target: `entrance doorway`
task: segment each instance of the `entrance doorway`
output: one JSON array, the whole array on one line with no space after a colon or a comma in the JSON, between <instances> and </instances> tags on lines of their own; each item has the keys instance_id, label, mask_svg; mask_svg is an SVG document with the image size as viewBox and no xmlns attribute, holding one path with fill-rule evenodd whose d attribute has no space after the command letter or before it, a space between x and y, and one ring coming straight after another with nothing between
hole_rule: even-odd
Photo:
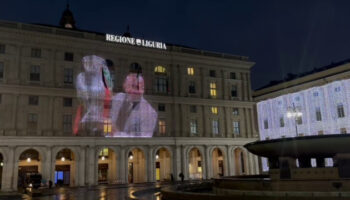
<instances>
[{"instance_id":1,"label":"entrance doorway","mask_svg":"<svg viewBox=\"0 0 350 200\"><path fill-rule=\"evenodd\" d=\"M55 167L55 177L54 182L56 186L75 186L75 170L76 166L74 153L70 150L70 149L66 148L58 152L56 156Z\"/></svg>"},{"instance_id":2,"label":"entrance doorway","mask_svg":"<svg viewBox=\"0 0 350 200\"><path fill-rule=\"evenodd\" d=\"M128 153L128 182L131 183L138 183L145 182L146 180L146 176L145 159L144 152L140 149L136 148L134 149Z\"/></svg>"},{"instance_id":3,"label":"entrance doorway","mask_svg":"<svg viewBox=\"0 0 350 200\"><path fill-rule=\"evenodd\" d=\"M199 149L195 148L193 148L189 153L189 178L192 179L202 179L202 157L200 152Z\"/></svg>"},{"instance_id":4,"label":"entrance doorway","mask_svg":"<svg viewBox=\"0 0 350 200\"><path fill-rule=\"evenodd\" d=\"M116 154L112 149L108 148L104 148L99 152L98 161L98 183L101 184L116 184L117 182L117 161Z\"/></svg>"},{"instance_id":5,"label":"entrance doorway","mask_svg":"<svg viewBox=\"0 0 350 200\"><path fill-rule=\"evenodd\" d=\"M172 170L171 163L171 156L169 151L165 148L161 148L156 152L155 159L155 168L156 172L155 173L156 177L156 181L169 181L171 178L171 168Z\"/></svg>"}]
</instances>

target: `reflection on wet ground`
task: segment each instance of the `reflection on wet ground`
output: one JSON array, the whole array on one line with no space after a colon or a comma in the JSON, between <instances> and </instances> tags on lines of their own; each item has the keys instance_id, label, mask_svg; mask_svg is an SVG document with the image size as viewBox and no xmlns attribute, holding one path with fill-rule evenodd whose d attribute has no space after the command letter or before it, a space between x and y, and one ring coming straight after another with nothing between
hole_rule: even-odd
<instances>
[{"instance_id":1,"label":"reflection on wet ground","mask_svg":"<svg viewBox=\"0 0 350 200\"><path fill-rule=\"evenodd\" d=\"M23 195L23 200L122 200L129 199L135 191L141 191L141 190L145 191L138 194L137 197L138 199L147 200L160 200L160 196L159 192L155 191L156 185L152 184L148 184L146 185L122 186L117 186L113 187L109 186L102 186L91 188L60 188L56 190L54 195L38 197L31 197L27 195Z\"/></svg>"}]
</instances>

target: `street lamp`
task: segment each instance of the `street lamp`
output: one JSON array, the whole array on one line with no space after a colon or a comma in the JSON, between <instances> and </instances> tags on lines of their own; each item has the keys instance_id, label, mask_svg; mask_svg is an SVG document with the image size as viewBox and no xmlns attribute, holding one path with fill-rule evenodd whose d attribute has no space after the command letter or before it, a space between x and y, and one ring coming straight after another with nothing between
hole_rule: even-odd
<instances>
[{"instance_id":1,"label":"street lamp","mask_svg":"<svg viewBox=\"0 0 350 200\"><path fill-rule=\"evenodd\" d=\"M300 111L296 108L294 103L291 105L293 105L292 109L290 106L288 109L287 114L287 118L294 118L295 124L296 136L298 136L298 131L297 126L298 122L298 118L302 116L303 115L301 111Z\"/></svg>"}]
</instances>

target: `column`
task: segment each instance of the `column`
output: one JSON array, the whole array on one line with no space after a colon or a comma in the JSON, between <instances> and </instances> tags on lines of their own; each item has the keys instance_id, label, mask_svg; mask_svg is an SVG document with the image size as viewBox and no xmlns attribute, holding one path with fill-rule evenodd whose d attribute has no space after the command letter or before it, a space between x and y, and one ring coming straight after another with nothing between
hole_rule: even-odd
<instances>
[{"instance_id":1,"label":"column","mask_svg":"<svg viewBox=\"0 0 350 200\"><path fill-rule=\"evenodd\" d=\"M97 169L95 171L96 166L95 155L95 147L93 146L91 146L87 148L87 153L88 151L87 158L87 176L88 180L87 181L89 186L92 186L97 184L95 175L96 176L95 172Z\"/></svg>"},{"instance_id":2,"label":"column","mask_svg":"<svg viewBox=\"0 0 350 200\"><path fill-rule=\"evenodd\" d=\"M54 179L51 179L52 163L51 165L52 155L52 151L51 147L47 146L49 147L45 147L45 155L43 160L42 161L42 179L43 179L47 180L45 181L52 180Z\"/></svg>"},{"instance_id":3,"label":"column","mask_svg":"<svg viewBox=\"0 0 350 200\"><path fill-rule=\"evenodd\" d=\"M85 176L86 167L85 162L86 164L86 148L85 146L81 146L80 149L80 154L78 163L75 164L77 164L76 169L77 169L75 173L78 173L78 186L85 186L85 178L89 176Z\"/></svg>"},{"instance_id":4,"label":"column","mask_svg":"<svg viewBox=\"0 0 350 200\"><path fill-rule=\"evenodd\" d=\"M246 137L249 138L251 134L251 130L252 132L251 128L250 117L249 117L250 115L248 111L248 108L244 108L244 112L245 110L244 114L246 123L246 128L247 132L246 133Z\"/></svg>"},{"instance_id":5,"label":"column","mask_svg":"<svg viewBox=\"0 0 350 200\"><path fill-rule=\"evenodd\" d=\"M232 148L230 146L226 146L227 152L228 168L229 168L228 170L228 174L229 176L233 176L235 171L234 158L233 160Z\"/></svg>"},{"instance_id":6,"label":"column","mask_svg":"<svg viewBox=\"0 0 350 200\"><path fill-rule=\"evenodd\" d=\"M207 179L212 178L212 156L210 152L210 150L211 150L209 146L205 146L204 151L205 157L204 155L202 159L205 159L205 163L204 160L202 161L206 166L206 172L204 175L204 171L203 174L203 180L206 173L206 177Z\"/></svg>"},{"instance_id":7,"label":"column","mask_svg":"<svg viewBox=\"0 0 350 200\"><path fill-rule=\"evenodd\" d=\"M146 168L147 178L147 182L154 182L155 180L154 174L155 168L155 164L153 156L153 150L150 146L145 149L146 150L145 154L146 158Z\"/></svg>"},{"instance_id":8,"label":"column","mask_svg":"<svg viewBox=\"0 0 350 200\"><path fill-rule=\"evenodd\" d=\"M120 150L119 156L117 157L118 161L117 162L119 167L116 168L119 168L117 176L118 178L118 182L121 183L127 183L127 173L126 164L127 166L126 158L125 147L121 147Z\"/></svg>"},{"instance_id":9,"label":"column","mask_svg":"<svg viewBox=\"0 0 350 200\"><path fill-rule=\"evenodd\" d=\"M173 165L173 175L175 180L179 180L179 176L180 172L184 171L181 169L182 163L181 150L181 146L177 146L177 144L174 148L175 150L173 154L173 159L172 157L173 163L172 161Z\"/></svg>"},{"instance_id":10,"label":"column","mask_svg":"<svg viewBox=\"0 0 350 200\"><path fill-rule=\"evenodd\" d=\"M223 146L223 148L221 148L223 152L221 153L223 153L223 157L224 161L223 160L224 164L224 176L229 176L229 163L228 156L229 158L228 153L228 148L227 146Z\"/></svg>"},{"instance_id":11,"label":"column","mask_svg":"<svg viewBox=\"0 0 350 200\"><path fill-rule=\"evenodd\" d=\"M16 184L12 184L14 183L14 177L13 177L15 169L15 161L14 157L15 153L14 151L15 147L11 146L8 148L8 152L6 162L4 159L4 163L2 175L2 184L1 191L16 191L17 189L17 182ZM17 173L18 175L18 172Z\"/></svg>"},{"instance_id":12,"label":"column","mask_svg":"<svg viewBox=\"0 0 350 200\"><path fill-rule=\"evenodd\" d=\"M232 111L232 108L230 107L224 107L224 113L225 111L224 116L226 117L224 117L226 129L226 136L227 138L231 138L233 134L232 135L233 131L231 127L234 125L232 125L232 121L230 115Z\"/></svg>"},{"instance_id":13,"label":"column","mask_svg":"<svg viewBox=\"0 0 350 200\"><path fill-rule=\"evenodd\" d=\"M189 178L189 173L188 164L188 160L189 158L187 152L186 154L186 150L185 146L181 145L181 151L182 167L181 171L184 175L184 177L187 181Z\"/></svg>"},{"instance_id":14,"label":"column","mask_svg":"<svg viewBox=\"0 0 350 200\"><path fill-rule=\"evenodd\" d=\"M259 164L259 160L258 156L254 155L254 160L255 170L255 174L260 174Z\"/></svg>"}]
</instances>

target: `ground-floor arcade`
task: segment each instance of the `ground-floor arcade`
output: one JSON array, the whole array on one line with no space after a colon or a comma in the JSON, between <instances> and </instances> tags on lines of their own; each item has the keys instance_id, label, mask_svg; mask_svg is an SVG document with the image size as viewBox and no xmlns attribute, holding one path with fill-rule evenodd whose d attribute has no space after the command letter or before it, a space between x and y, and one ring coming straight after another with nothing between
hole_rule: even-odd
<instances>
[{"instance_id":1,"label":"ground-floor arcade","mask_svg":"<svg viewBox=\"0 0 350 200\"><path fill-rule=\"evenodd\" d=\"M76 186L84 186L102 184L133 183L175 180L180 180L179 174L183 173L185 180L194 179L207 179L219 177L246 174L259 174L258 158L246 150L243 145L253 140L251 139L241 139L209 138L115 138L72 137L3 137L0 143L0 167L1 191L13 191L25 185L28 174L41 173L44 184L51 180L55 185Z\"/></svg>"}]
</instances>

